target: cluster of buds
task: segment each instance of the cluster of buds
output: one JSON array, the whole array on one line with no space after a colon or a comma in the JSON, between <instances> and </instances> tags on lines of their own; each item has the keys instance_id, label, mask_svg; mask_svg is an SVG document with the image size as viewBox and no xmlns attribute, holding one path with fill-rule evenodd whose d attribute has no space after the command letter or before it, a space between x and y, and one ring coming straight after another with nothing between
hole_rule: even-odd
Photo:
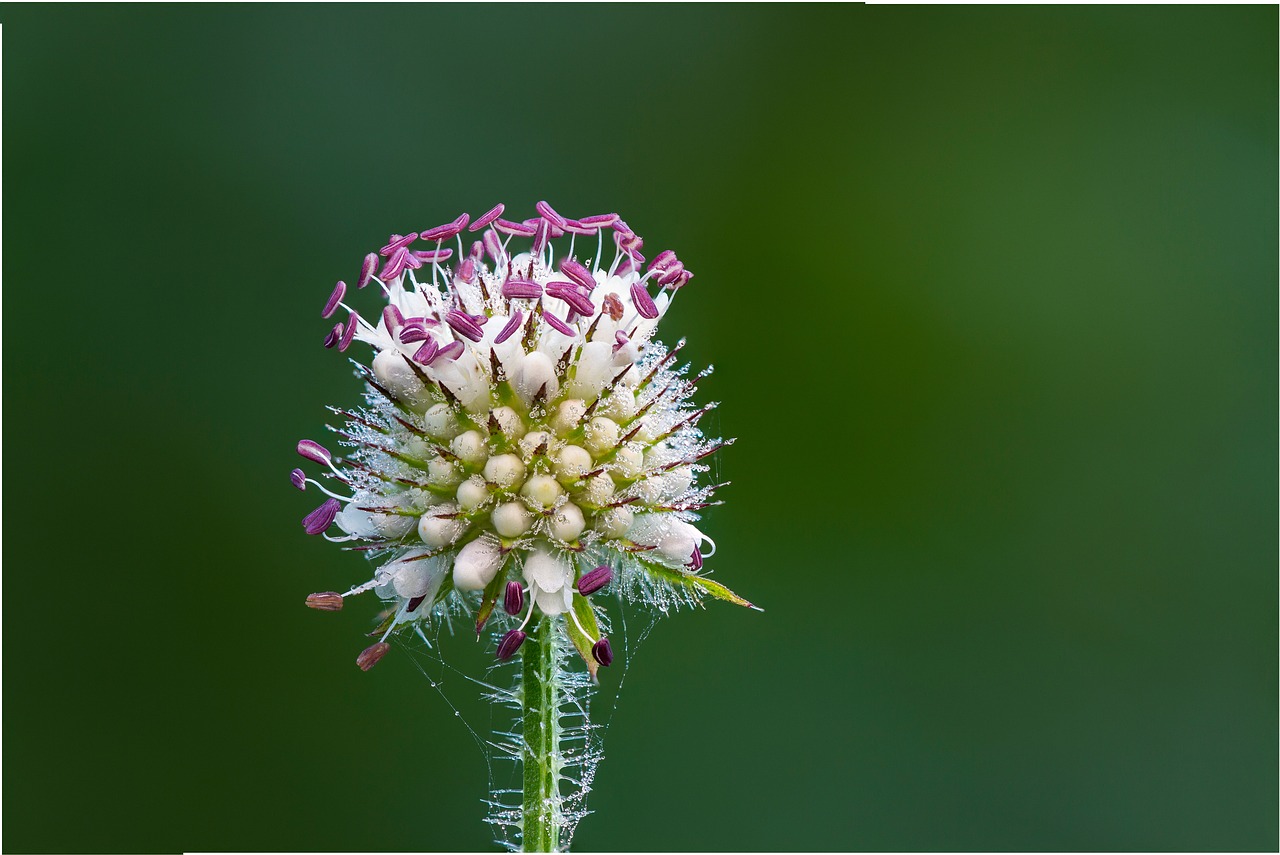
<instances>
[{"instance_id":1,"label":"cluster of buds","mask_svg":"<svg viewBox=\"0 0 1280 855\"><path fill-rule=\"evenodd\" d=\"M501 605L511 623L496 647L499 660L515 655L535 614L558 620L593 674L614 657L590 597L614 583L641 601L665 590L695 600L705 594L750 606L702 572L708 539L695 524L717 485L698 485L705 458L731 441L706 438L697 425L714 404L698 408L689 402L697 383L675 359L684 342L669 350L653 339L657 325L692 275L669 249L645 264L642 239L614 213L571 220L540 201L534 219L504 220L502 204L472 222L467 214L427 231L396 235L362 262L356 290L375 284L384 297L378 313L363 315L348 305L347 285L339 281L322 309L325 319L346 312L325 335L324 347L346 351L356 340L374 348L370 366L355 362L366 389L363 409L331 409L346 421L334 430L347 453L341 458L311 439L298 443L298 454L323 469L327 486L295 468L290 481L301 491L313 486L328 498L303 518L303 529L368 554L377 564L371 579L346 591L311 594L306 604L318 610L339 610L347 596L371 590L391 604L377 641L356 659L366 671L388 651L387 637L399 628L437 619L464 608L475 613L478 634ZM601 264L606 234L615 246L611 263ZM574 252L579 241L596 251L583 261ZM468 232L480 238L464 247Z\"/></svg>"}]
</instances>

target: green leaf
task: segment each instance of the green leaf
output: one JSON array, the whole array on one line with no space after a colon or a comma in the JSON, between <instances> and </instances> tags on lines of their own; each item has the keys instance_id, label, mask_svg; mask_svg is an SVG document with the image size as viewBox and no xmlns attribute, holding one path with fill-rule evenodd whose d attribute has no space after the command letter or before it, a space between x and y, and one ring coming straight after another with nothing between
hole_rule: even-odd
<instances>
[{"instance_id":1,"label":"green leaf","mask_svg":"<svg viewBox=\"0 0 1280 855\"><path fill-rule=\"evenodd\" d=\"M652 562L638 559L646 570L656 577L676 587L692 588L700 594L708 594L718 599L759 611L764 611L723 585L706 577L666 567Z\"/></svg>"},{"instance_id":2,"label":"green leaf","mask_svg":"<svg viewBox=\"0 0 1280 855\"><path fill-rule=\"evenodd\" d=\"M573 613L586 631L592 635L585 636L571 618L564 621L567 634L585 663L593 681L597 680L598 663L592 654L592 648L600 634L595 612L588 598L574 592L572 604Z\"/></svg>"}]
</instances>

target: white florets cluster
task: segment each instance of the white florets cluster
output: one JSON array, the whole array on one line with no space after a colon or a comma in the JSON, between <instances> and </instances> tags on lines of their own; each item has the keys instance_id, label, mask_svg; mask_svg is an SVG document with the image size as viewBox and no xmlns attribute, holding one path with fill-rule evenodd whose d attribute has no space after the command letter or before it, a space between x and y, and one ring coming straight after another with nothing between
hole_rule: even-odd
<instances>
[{"instance_id":1,"label":"white florets cluster","mask_svg":"<svg viewBox=\"0 0 1280 855\"><path fill-rule=\"evenodd\" d=\"M653 336L676 292L691 277L671 252L661 253L644 272L639 239L615 214L569 221L541 202L538 217L518 224L500 219L501 206L478 219L472 230L491 225L464 258L461 236L467 217L411 237L394 235L380 255L366 258L359 285L379 284L386 303L374 325L343 303L347 288L340 282L326 308L326 316L343 306L349 317L331 330L325 346L367 342L375 352L370 368L359 367L367 383L366 406L358 411L334 410L347 418L337 432L350 453L341 461L311 440L299 444L302 456L326 466L350 496L319 486L332 497L303 520L308 533L319 534L336 524L346 540L379 561L372 579L344 594L314 594L307 602L317 609L338 609L346 595L370 589L394 605L384 631L445 615L465 602L478 613L477 633L499 602L511 614L557 616L592 670L613 658L587 597L615 578L634 597L664 608L708 594L749 605L700 573L708 537L694 524L715 486L699 486L703 459L726 442L705 438L696 423L710 408L691 405L695 380ZM513 628L498 649L499 658L510 657L525 636ZM367 669L386 652L385 637L357 660ZM599 262L605 234L611 233L617 250L610 265ZM444 266L452 252L441 244L457 237L459 265ZM580 262L572 242L580 239L596 252ZM511 252L511 240L533 238L533 251ZM554 240L568 236L569 246L557 259ZM415 239L434 241L434 249L412 251ZM294 486L317 484L295 469ZM655 282L666 283L655 298L647 290Z\"/></svg>"}]
</instances>

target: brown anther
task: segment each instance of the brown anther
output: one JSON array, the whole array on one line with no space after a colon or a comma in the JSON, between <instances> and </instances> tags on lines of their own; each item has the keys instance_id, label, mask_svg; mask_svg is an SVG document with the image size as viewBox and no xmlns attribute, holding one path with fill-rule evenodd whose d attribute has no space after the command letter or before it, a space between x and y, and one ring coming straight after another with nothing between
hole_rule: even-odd
<instances>
[{"instance_id":1,"label":"brown anther","mask_svg":"<svg viewBox=\"0 0 1280 855\"><path fill-rule=\"evenodd\" d=\"M306 605L311 608L323 611L338 611L343 608L344 600L341 594L334 592L311 593L306 599Z\"/></svg>"},{"instance_id":2,"label":"brown anther","mask_svg":"<svg viewBox=\"0 0 1280 855\"><path fill-rule=\"evenodd\" d=\"M624 312L624 308L619 298L614 293L610 293L604 297L603 308L615 322L620 320Z\"/></svg>"},{"instance_id":3,"label":"brown anther","mask_svg":"<svg viewBox=\"0 0 1280 855\"><path fill-rule=\"evenodd\" d=\"M361 670L366 672L376 665L380 660L390 649L390 645L385 642L379 642L363 650L357 658L356 663Z\"/></svg>"}]
</instances>

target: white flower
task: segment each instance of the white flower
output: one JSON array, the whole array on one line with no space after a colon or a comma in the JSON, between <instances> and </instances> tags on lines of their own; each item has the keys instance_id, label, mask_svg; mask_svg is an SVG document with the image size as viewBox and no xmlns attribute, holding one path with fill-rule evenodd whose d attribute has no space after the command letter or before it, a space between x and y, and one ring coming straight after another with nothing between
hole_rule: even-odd
<instances>
[{"instance_id":1,"label":"white flower","mask_svg":"<svg viewBox=\"0 0 1280 855\"><path fill-rule=\"evenodd\" d=\"M302 490L313 484L330 497L303 521L306 532L318 535L335 523L352 545L380 562L372 580L346 593L373 590L397 606L386 630L447 617L467 596L480 598L481 624L511 583L520 583L506 601L527 610L499 647L500 659L513 654L534 611L559 619L592 670L612 659L586 597L617 577L628 595L663 608L708 594L750 605L701 574L705 535L693 525L715 486L699 485L704 458L729 442L703 437L697 422L711 408L690 404L697 380L674 361L682 343L669 351L652 337L678 291L692 276L671 251L662 252L645 267L641 239L615 214L568 220L542 201L537 217L517 223L501 219L501 205L469 224L468 216L421 233L396 235L364 261L356 289L373 284L383 300L366 318L346 304L347 286L338 282L323 312L327 319L341 307L347 315L329 330L324 345L346 351L355 340L371 346L364 409L335 411L347 420L336 432L349 454L341 460L311 440L298 445L301 455L329 470L333 491L295 470L290 480ZM346 594L326 592L308 598L314 608L337 610ZM371 666L385 651L385 637L361 656L361 667ZM612 244L611 261L603 261L605 242ZM467 247L463 235L480 237Z\"/></svg>"}]
</instances>

